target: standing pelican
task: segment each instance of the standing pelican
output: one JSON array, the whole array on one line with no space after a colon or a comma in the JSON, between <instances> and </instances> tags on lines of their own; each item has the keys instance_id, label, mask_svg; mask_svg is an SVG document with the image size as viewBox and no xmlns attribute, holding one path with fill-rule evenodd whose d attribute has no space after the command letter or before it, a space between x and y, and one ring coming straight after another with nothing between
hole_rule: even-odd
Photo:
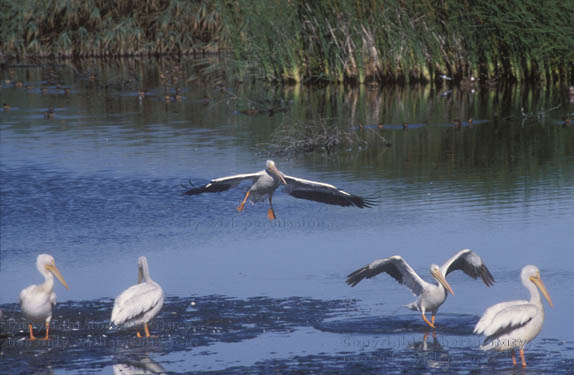
<instances>
[{"instance_id":1,"label":"standing pelican","mask_svg":"<svg viewBox=\"0 0 574 375\"><path fill-rule=\"evenodd\" d=\"M21 291L19 296L22 311L26 319L30 322L45 322L46 332L44 340L49 340L49 328L52 315L52 309L56 304L56 295L53 290L54 286L54 275L68 290L69 288L55 264L54 258L48 254L41 254L37 256L36 266L38 271L45 279L44 283L37 285L30 285ZM33 333L33 324L29 322L29 328L30 340L37 340Z\"/></svg>"},{"instance_id":2,"label":"standing pelican","mask_svg":"<svg viewBox=\"0 0 574 375\"><path fill-rule=\"evenodd\" d=\"M553 304L551 299L540 277L539 269L533 265L526 265L521 272L521 281L530 293L530 301L518 300L499 303L488 308L474 328L474 334L483 334L487 337L480 349L485 350L493 350L502 351L511 350L513 365L516 366L515 349L518 348L523 368L526 367L524 352L525 345L536 337L541 330L544 320L544 309L537 286L552 308Z\"/></svg>"},{"instance_id":3,"label":"standing pelican","mask_svg":"<svg viewBox=\"0 0 574 375\"><path fill-rule=\"evenodd\" d=\"M266 165L266 169L253 173L236 175L225 177L217 178L202 186L193 188L183 193L186 195L193 195L207 192L211 193L225 191L236 186L244 180L251 180L252 184L237 209L239 212L243 211L245 204L248 199L253 203L263 200L267 195L270 205L267 215L270 220L277 219L272 204L272 196L276 189L281 185L286 185L286 192L295 198L311 200L334 205L345 206L355 206L361 208L370 207L375 203L371 200L350 194L329 184L288 176L281 173L272 160L267 160Z\"/></svg>"},{"instance_id":4,"label":"standing pelican","mask_svg":"<svg viewBox=\"0 0 574 375\"><path fill-rule=\"evenodd\" d=\"M147 260L145 256L138 257L138 284L131 286L116 297L111 317L111 322L115 325L122 325L125 327L130 327L144 323L144 329L146 337L150 337L148 322L156 316L162 308L164 298L163 291L159 284L151 279ZM142 337L138 330L137 337Z\"/></svg>"},{"instance_id":5,"label":"standing pelican","mask_svg":"<svg viewBox=\"0 0 574 375\"><path fill-rule=\"evenodd\" d=\"M445 301L447 297L447 291L454 295L452 288L446 280L448 274L456 270L461 270L474 279L480 276L487 287L491 286L494 282L494 278L477 254L468 249L460 251L448 260L440 267L433 263L430 268L430 273L437 283L433 284L424 281L408 264L402 257L397 255L382 259L378 259L348 275L346 282L353 287L365 278L372 278L380 273L385 272L410 289L412 293L418 297L416 301L405 306L409 309L422 312L422 318L430 327L434 328L435 316L439 308ZM430 322L425 315L425 311L431 311L432 315Z\"/></svg>"}]
</instances>

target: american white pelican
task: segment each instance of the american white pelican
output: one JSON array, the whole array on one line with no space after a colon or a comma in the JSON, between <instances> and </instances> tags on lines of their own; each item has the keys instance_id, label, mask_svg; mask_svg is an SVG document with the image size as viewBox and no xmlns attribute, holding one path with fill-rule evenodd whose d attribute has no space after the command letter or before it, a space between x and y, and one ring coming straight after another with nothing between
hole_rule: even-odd
<instances>
[{"instance_id":1,"label":"american white pelican","mask_svg":"<svg viewBox=\"0 0 574 375\"><path fill-rule=\"evenodd\" d=\"M56 295L53 290L54 286L54 275L68 290L69 288L55 264L54 258L48 254L41 254L37 256L36 266L38 271L45 279L44 283L37 285L30 285L21 291L19 296L22 311L26 319L30 322L45 322L46 332L44 340L49 340L49 327L52 315L52 309L56 304ZM33 333L33 325L29 322L29 328L30 340L37 340Z\"/></svg>"},{"instance_id":2,"label":"american white pelican","mask_svg":"<svg viewBox=\"0 0 574 375\"><path fill-rule=\"evenodd\" d=\"M454 292L446 280L448 274L456 270L461 270L474 279L480 276L487 287L494 283L494 279L490 272L477 254L468 249L460 251L448 260L440 267L432 263L430 273L438 283L432 284L425 281L412 269L402 257L397 255L382 259L378 259L348 275L346 282L353 287L365 278L371 278L383 272L387 273L400 283L408 287L413 294L417 296L417 300L405 306L411 310L420 311L423 319L430 327L434 328L435 316L439 308L445 301L447 297L447 291L454 295ZM425 311L431 311L432 315L430 322L425 315Z\"/></svg>"},{"instance_id":3,"label":"american white pelican","mask_svg":"<svg viewBox=\"0 0 574 375\"><path fill-rule=\"evenodd\" d=\"M162 308L164 299L163 291L159 284L151 279L147 260L145 256L138 257L138 284L131 286L116 297L111 317L111 322L117 326L121 325L127 328L137 325L144 324L144 329L146 337L150 337L148 322L156 316ZM137 337L142 337L138 331Z\"/></svg>"},{"instance_id":4,"label":"american white pelican","mask_svg":"<svg viewBox=\"0 0 574 375\"><path fill-rule=\"evenodd\" d=\"M521 272L521 281L530 293L530 300L518 300L499 303L488 308L474 328L474 333L487 336L481 348L483 350L491 350L502 351L511 350L513 365L516 366L515 349L519 349L522 367L526 367L524 352L525 345L536 337L541 330L544 320L544 309L537 286L552 308L553 304L551 299L540 277L539 269L533 265L526 265Z\"/></svg>"},{"instance_id":5,"label":"american white pelican","mask_svg":"<svg viewBox=\"0 0 574 375\"><path fill-rule=\"evenodd\" d=\"M281 185L285 185L285 189L288 194L296 198L311 200L334 205L345 206L355 206L360 208L371 207L375 201L351 194L339 189L333 185L289 176L282 174L277 168L275 164L272 160L267 160L266 165L266 169L253 173L236 175L225 177L217 178L202 186L192 188L184 193L186 195L193 195L207 192L212 193L225 191L237 186L244 180L251 180L252 184L237 209L239 212L243 211L245 204L248 199L253 203L263 200L267 196L269 200L270 207L267 215L270 220L276 219L272 203L272 196L276 189Z\"/></svg>"}]
</instances>

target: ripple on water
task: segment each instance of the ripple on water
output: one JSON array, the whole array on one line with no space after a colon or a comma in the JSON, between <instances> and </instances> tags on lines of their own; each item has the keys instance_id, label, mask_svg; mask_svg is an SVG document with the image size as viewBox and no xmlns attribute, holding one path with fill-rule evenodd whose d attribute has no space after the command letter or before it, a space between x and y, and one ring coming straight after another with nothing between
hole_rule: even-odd
<instances>
[{"instance_id":1,"label":"ripple on water","mask_svg":"<svg viewBox=\"0 0 574 375\"><path fill-rule=\"evenodd\" d=\"M110 299L61 303L56 306L50 329L52 340L31 342L25 339L27 332L27 324L24 320L17 303L0 306L3 312L3 319L0 325L0 340L1 350L5 358L0 364L0 374L5 370L25 372L36 367L39 362L64 369L80 369L85 367L85 363L106 362L111 355L118 355L136 348L144 347L148 350L166 354L175 351L186 351L211 345L218 342L239 342L252 339L269 332L291 333L296 327L309 326L347 308L349 301L324 301L298 297L279 299L256 297L243 300L217 296L191 298L168 298L159 316L150 323L150 330L155 337L145 341L135 338L135 330L110 330L109 316L114 302Z\"/></svg>"},{"instance_id":2,"label":"ripple on water","mask_svg":"<svg viewBox=\"0 0 574 375\"><path fill-rule=\"evenodd\" d=\"M160 315L149 325L153 338L137 340L134 329L123 330L109 329L109 316L114 302L110 299L61 303L56 308L51 330L52 340L31 342L25 339L27 329L17 304L1 305L4 315L0 325L0 373L27 374L48 369L58 374L77 373L97 374L133 370L177 373L256 374L275 372L284 374L317 373L375 374L384 373L396 374L420 372L441 374L445 372L464 373L511 369L510 359L503 353L482 353L478 348L478 338L469 337L477 316L460 314L441 314L441 324L434 333L411 316L404 315L373 318L344 319L356 308L354 301L344 300L328 301L297 297L278 299L263 297L238 299L221 296L199 296L186 298L168 297ZM527 351L530 368L536 371L567 374L574 362L571 357L573 343L550 339L539 341ZM238 356L233 356L237 349L242 353Z\"/></svg>"},{"instance_id":3,"label":"ripple on water","mask_svg":"<svg viewBox=\"0 0 574 375\"><path fill-rule=\"evenodd\" d=\"M411 315L401 315L370 317L363 317L347 319L340 319L320 322L315 328L323 331L336 333L379 334L389 335L390 334L415 333L429 333L430 327L417 315L409 314ZM440 325L437 321L437 332L444 335L472 335L473 328L480 317L464 314L439 314Z\"/></svg>"}]
</instances>

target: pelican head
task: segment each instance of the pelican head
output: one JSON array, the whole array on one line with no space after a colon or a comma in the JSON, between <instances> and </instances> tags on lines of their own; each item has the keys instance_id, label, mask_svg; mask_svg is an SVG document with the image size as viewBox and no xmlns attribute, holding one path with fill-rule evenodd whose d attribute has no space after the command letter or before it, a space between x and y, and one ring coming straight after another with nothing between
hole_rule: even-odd
<instances>
[{"instance_id":1,"label":"pelican head","mask_svg":"<svg viewBox=\"0 0 574 375\"><path fill-rule=\"evenodd\" d=\"M69 290L68 286L62 275L56 266L54 258L48 254L40 254L37 258L37 263L36 263L38 271L43 275L46 276L51 273Z\"/></svg>"},{"instance_id":2,"label":"pelican head","mask_svg":"<svg viewBox=\"0 0 574 375\"><path fill-rule=\"evenodd\" d=\"M553 304L548 292L545 287L541 279L539 270L536 266L532 265L527 265L522 269L521 276L522 282L529 281L538 287L541 292L548 302L551 307L553 307Z\"/></svg>"},{"instance_id":3,"label":"pelican head","mask_svg":"<svg viewBox=\"0 0 574 375\"><path fill-rule=\"evenodd\" d=\"M277 168L274 161L270 160L267 160L266 164L266 168L279 178L282 184L287 184L287 183L284 178L280 171Z\"/></svg>"},{"instance_id":4,"label":"pelican head","mask_svg":"<svg viewBox=\"0 0 574 375\"><path fill-rule=\"evenodd\" d=\"M430 268L430 272L433 277L450 293L454 296L454 292L449 284L446 280L441 271L439 266L435 264L432 264Z\"/></svg>"}]
</instances>

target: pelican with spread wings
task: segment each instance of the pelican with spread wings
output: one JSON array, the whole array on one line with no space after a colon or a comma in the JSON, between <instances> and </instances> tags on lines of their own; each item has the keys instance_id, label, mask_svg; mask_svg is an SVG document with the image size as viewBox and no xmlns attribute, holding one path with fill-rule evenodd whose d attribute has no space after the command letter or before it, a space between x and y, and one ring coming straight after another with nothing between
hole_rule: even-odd
<instances>
[{"instance_id":1,"label":"pelican with spread wings","mask_svg":"<svg viewBox=\"0 0 574 375\"><path fill-rule=\"evenodd\" d=\"M366 278L371 278L383 272L387 273L400 283L409 288L413 294L417 296L417 300L407 305L409 309L421 312L422 318L430 327L434 328L435 316L440 306L445 302L448 292L454 295L452 288L446 280L446 276L452 272L459 269L474 279L481 278L487 287L491 286L494 282L494 278L479 256L468 248L460 251L448 260L440 267L433 263L429 269L432 276L436 281L436 285L423 280L409 265L402 257L397 255L382 259L378 259L348 275L346 282L353 287ZM430 311L432 315L430 322L425 315L426 311Z\"/></svg>"},{"instance_id":2,"label":"pelican with spread wings","mask_svg":"<svg viewBox=\"0 0 574 375\"><path fill-rule=\"evenodd\" d=\"M334 205L345 206L353 206L361 208L370 207L375 203L373 200L354 195L346 192L332 185L320 182L312 181L285 175L278 170L275 164L271 159L266 162L266 169L253 173L241 174L213 179L208 183L202 186L192 188L184 193L184 195L194 195L204 193L212 193L226 191L237 186L244 180L252 180L251 185L237 209L240 213L243 210L248 198L253 204L268 197L270 207L267 214L270 220L277 219L272 204L272 197L274 192L280 185L284 185L287 193L296 198L305 199Z\"/></svg>"},{"instance_id":3,"label":"pelican with spread wings","mask_svg":"<svg viewBox=\"0 0 574 375\"><path fill-rule=\"evenodd\" d=\"M526 265L521 272L521 281L530 293L530 300L518 300L499 303L487 309L474 328L474 334L484 334L486 338L484 343L480 348L484 350L491 350L502 351L511 350L513 365L516 366L515 349L519 350L522 367L526 367L524 352L525 345L536 337L541 330L544 320L544 309L538 288L542 293L552 308L553 303L541 279L539 269L533 265Z\"/></svg>"}]
</instances>

